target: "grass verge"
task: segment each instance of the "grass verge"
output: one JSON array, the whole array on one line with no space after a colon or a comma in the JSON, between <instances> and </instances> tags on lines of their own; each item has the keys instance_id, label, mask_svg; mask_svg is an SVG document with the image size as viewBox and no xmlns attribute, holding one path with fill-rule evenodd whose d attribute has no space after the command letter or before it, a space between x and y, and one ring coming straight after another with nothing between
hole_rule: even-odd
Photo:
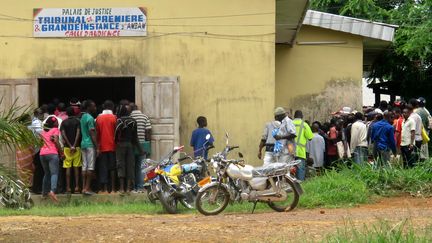
<instances>
[{"instance_id":1,"label":"grass verge","mask_svg":"<svg viewBox=\"0 0 432 243\"><path fill-rule=\"evenodd\" d=\"M404 169L397 167L374 169L369 166L355 166L351 168L345 167L335 170L325 172L322 176L312 178L301 184L305 192L301 197L298 208L312 208L323 207L327 208L344 207L350 207L371 202L375 196L390 196L409 193L418 196L432 196L432 162L428 161L417 167L410 169ZM74 200L67 203L63 203L58 205L38 205L29 210L24 210L20 211L12 209L4 209L0 210L0 216L21 215L54 216L70 216L89 215L112 214L154 214L163 213L161 205L157 204L130 202L110 202L100 203L78 200ZM227 207L226 212L233 212L248 213L252 211L253 205L252 203L245 202L241 204L236 203ZM258 212L271 212L272 210L265 204L259 203L255 211ZM196 210L186 210L180 204L178 207L180 213L196 213Z\"/></svg>"},{"instance_id":2,"label":"grass verge","mask_svg":"<svg viewBox=\"0 0 432 243\"><path fill-rule=\"evenodd\" d=\"M432 226L431 224L421 227L415 228L408 219L396 223L392 223L388 221L383 220L371 226L363 225L363 227L357 227L351 223L349 223L342 228L338 229L336 233L327 235L323 242L335 242L333 243L346 242L360 243L369 242L392 242L396 243L400 242L413 243L424 243L432 241Z\"/></svg>"}]
</instances>

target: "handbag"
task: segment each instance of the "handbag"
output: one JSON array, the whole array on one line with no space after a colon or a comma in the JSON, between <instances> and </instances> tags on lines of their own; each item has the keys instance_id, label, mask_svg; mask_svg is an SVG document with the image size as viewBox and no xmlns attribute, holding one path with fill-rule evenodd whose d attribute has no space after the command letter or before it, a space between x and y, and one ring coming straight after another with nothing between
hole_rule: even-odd
<instances>
[{"instance_id":1,"label":"handbag","mask_svg":"<svg viewBox=\"0 0 432 243\"><path fill-rule=\"evenodd\" d=\"M430 140L430 139L427 133L425 128L423 126L422 128L422 134L421 132L422 138L422 142L423 144L427 144Z\"/></svg>"},{"instance_id":2,"label":"handbag","mask_svg":"<svg viewBox=\"0 0 432 243\"><path fill-rule=\"evenodd\" d=\"M340 141L336 143L337 151L340 159L344 158L345 150L344 145L342 141ZM351 152L348 144L347 147L346 152L347 158L351 158Z\"/></svg>"}]
</instances>

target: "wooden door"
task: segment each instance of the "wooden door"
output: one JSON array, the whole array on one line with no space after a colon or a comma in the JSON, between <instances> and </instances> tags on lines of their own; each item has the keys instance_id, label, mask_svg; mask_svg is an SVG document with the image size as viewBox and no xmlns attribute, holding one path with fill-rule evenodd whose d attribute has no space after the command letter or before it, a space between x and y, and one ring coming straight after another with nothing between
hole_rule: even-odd
<instances>
[{"instance_id":1,"label":"wooden door","mask_svg":"<svg viewBox=\"0 0 432 243\"><path fill-rule=\"evenodd\" d=\"M178 77L136 77L136 103L141 111L151 119L152 125L152 159L159 159L165 155L175 147L179 145L180 98L179 89L179 81Z\"/></svg>"},{"instance_id":2,"label":"wooden door","mask_svg":"<svg viewBox=\"0 0 432 243\"><path fill-rule=\"evenodd\" d=\"M37 79L4 79L0 81L0 96L2 101L0 105L0 111L2 112L8 109L15 103L16 106L32 106L33 108L37 106L38 98L38 84ZM15 152L5 148L3 145L0 149L0 164L4 165L10 168L15 168Z\"/></svg>"}]
</instances>

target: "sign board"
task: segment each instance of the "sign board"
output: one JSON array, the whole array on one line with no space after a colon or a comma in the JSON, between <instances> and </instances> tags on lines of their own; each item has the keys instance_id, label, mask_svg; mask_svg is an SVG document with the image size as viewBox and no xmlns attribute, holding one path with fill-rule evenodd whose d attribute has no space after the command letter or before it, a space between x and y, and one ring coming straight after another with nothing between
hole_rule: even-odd
<instances>
[{"instance_id":1,"label":"sign board","mask_svg":"<svg viewBox=\"0 0 432 243\"><path fill-rule=\"evenodd\" d=\"M88 37L110 37L133 36L147 36L147 16L145 8L134 8L44 8L34 9L33 18L33 37L72 37L90 38Z\"/></svg>"}]
</instances>

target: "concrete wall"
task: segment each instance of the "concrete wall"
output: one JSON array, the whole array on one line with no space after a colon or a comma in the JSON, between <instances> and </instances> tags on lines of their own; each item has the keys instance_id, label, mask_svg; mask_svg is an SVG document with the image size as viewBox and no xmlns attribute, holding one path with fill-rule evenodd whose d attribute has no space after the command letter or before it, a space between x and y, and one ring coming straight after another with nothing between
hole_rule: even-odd
<instances>
[{"instance_id":1,"label":"concrete wall","mask_svg":"<svg viewBox=\"0 0 432 243\"><path fill-rule=\"evenodd\" d=\"M275 73L274 14L211 18L165 19L177 17L234 15L275 12L275 1L265 0L218 0L185 0L181 1L167 0L127 0L121 1L107 0L77 1L55 0L36 1L28 0L3 0L0 4L2 13L23 19L7 20L0 20L0 31L1 35L0 40L0 79L17 79L47 77L92 76L115 76L119 75L142 76L179 76L181 93L180 140L182 144L188 145L191 132L195 127L195 120L198 115L208 116L209 126L217 141L217 150L222 149L225 130L231 134L231 143L240 145L247 158L255 158L260 135L264 122L271 118L274 105ZM32 39L32 22L24 19L32 19L33 8L66 8L68 7L146 7L148 15L148 37L81 39ZM258 163L255 159L250 163Z\"/></svg>"},{"instance_id":2,"label":"concrete wall","mask_svg":"<svg viewBox=\"0 0 432 243\"><path fill-rule=\"evenodd\" d=\"M363 61L362 63L363 52L362 37L330 30L304 25L299 32L296 42L292 48L285 45L276 45L276 105L294 110L299 109L303 110L306 119L312 120L322 120L328 118L329 114L345 106L349 106L355 109L360 109L362 104L361 87ZM298 42L338 42L343 40L347 44L328 45L299 45Z\"/></svg>"}]
</instances>

